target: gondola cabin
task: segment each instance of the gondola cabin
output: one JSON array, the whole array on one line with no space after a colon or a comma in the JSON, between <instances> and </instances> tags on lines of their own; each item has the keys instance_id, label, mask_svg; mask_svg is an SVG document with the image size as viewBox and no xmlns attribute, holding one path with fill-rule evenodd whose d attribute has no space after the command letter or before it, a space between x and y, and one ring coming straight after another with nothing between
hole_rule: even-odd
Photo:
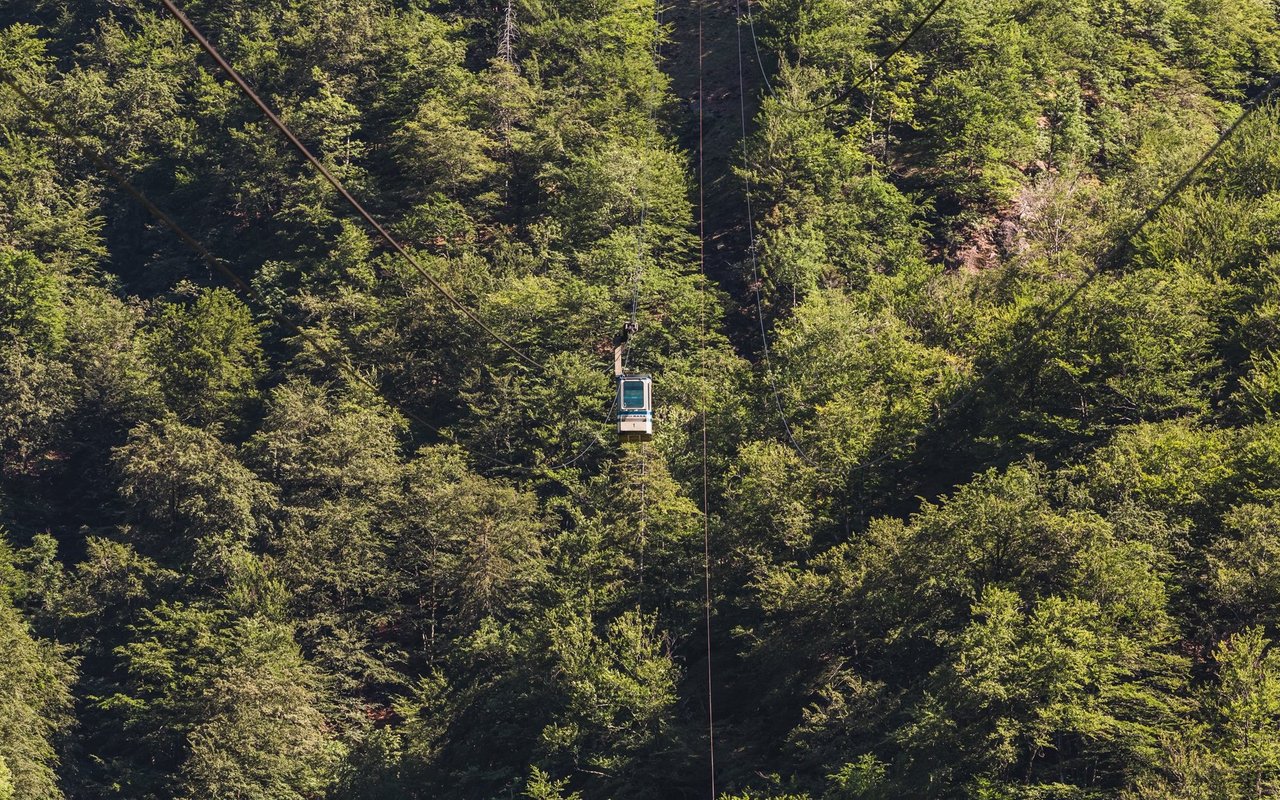
<instances>
[{"instance_id":1,"label":"gondola cabin","mask_svg":"<svg viewBox=\"0 0 1280 800\"><path fill-rule=\"evenodd\" d=\"M646 374L625 374L617 377L617 425L619 441L623 443L651 441L653 434L652 393L652 378Z\"/></svg>"}]
</instances>

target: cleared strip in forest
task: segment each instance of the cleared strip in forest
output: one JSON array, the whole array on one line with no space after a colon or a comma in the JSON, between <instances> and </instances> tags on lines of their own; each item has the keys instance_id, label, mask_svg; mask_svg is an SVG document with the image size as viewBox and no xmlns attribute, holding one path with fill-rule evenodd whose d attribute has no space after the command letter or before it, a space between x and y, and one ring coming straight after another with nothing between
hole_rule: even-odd
<instances>
[{"instance_id":1,"label":"cleared strip in forest","mask_svg":"<svg viewBox=\"0 0 1280 800\"><path fill-rule=\"evenodd\" d=\"M666 17L671 26L670 45L664 49L662 64L680 104L675 110L672 133L680 146L696 160L698 116L702 115L704 159L707 274L742 307L742 313L730 314L722 321L737 351L746 358L752 354L754 335L746 308L750 295L743 272L737 266L744 261L747 243L734 171L740 139L736 98L736 20L732 3L709 2L702 15L703 37L699 45L697 37L698 21L696 4L677 3ZM756 69L748 71L745 96L749 123L755 118L761 86ZM697 83L699 56L702 60L703 85Z\"/></svg>"}]
</instances>

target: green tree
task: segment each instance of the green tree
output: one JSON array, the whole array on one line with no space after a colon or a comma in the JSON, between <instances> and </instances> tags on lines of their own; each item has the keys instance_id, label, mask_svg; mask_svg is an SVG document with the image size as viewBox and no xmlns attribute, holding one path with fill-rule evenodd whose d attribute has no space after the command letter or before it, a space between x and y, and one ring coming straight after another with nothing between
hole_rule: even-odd
<instances>
[{"instance_id":1,"label":"green tree","mask_svg":"<svg viewBox=\"0 0 1280 800\"><path fill-rule=\"evenodd\" d=\"M276 387L268 398L267 414L255 436L246 445L246 459L278 497L276 510L262 543L290 593L290 609L298 621L299 636L324 669L341 676L346 688L399 685L404 678L390 666L404 658L392 638L384 634L396 615L389 603L399 586L393 562L395 505L403 475L399 419L383 407L363 405L358 398L329 391L298 379ZM364 702L354 695L348 698L356 706Z\"/></svg>"},{"instance_id":2,"label":"green tree","mask_svg":"<svg viewBox=\"0 0 1280 800\"><path fill-rule=\"evenodd\" d=\"M776 333L774 364L783 401L799 431L799 440L823 463L848 468L868 457L909 447L915 434L928 422L935 406L945 401L965 369L963 362L945 351L920 342L918 335L889 309L872 311L840 292L814 293Z\"/></svg>"},{"instance_id":3,"label":"green tree","mask_svg":"<svg viewBox=\"0 0 1280 800\"><path fill-rule=\"evenodd\" d=\"M158 369L162 386L171 409L184 420L205 424L233 422L257 394L256 385L263 369L258 327L248 309L225 289L203 291L191 306L167 304L156 317L148 341L148 353Z\"/></svg>"},{"instance_id":4,"label":"green tree","mask_svg":"<svg viewBox=\"0 0 1280 800\"><path fill-rule=\"evenodd\" d=\"M302 657L290 626L257 615L237 618L217 609L165 603L146 613L132 640L116 650L127 678L122 691L101 701L103 707L120 710L125 732L147 745L146 764L137 763L129 773L134 792L141 796L209 797L224 796L304 798L325 789L342 754L320 709L320 678Z\"/></svg>"},{"instance_id":5,"label":"green tree","mask_svg":"<svg viewBox=\"0 0 1280 800\"><path fill-rule=\"evenodd\" d=\"M406 639L423 643L428 658L434 659L445 649L441 644L477 627L485 618L505 619L528 612L533 606L533 595L544 585L543 527L534 498L498 481L485 479L469 471L457 449L423 448L407 466L393 523L394 549L391 560L400 581L409 623L415 635Z\"/></svg>"},{"instance_id":6,"label":"green tree","mask_svg":"<svg viewBox=\"0 0 1280 800\"><path fill-rule=\"evenodd\" d=\"M1226 534L1209 549L1207 555L1209 569L1206 584L1215 602L1220 604L1223 618L1273 626L1277 623L1273 611L1280 587L1280 519L1274 506L1247 504L1233 509L1223 518Z\"/></svg>"},{"instance_id":7,"label":"green tree","mask_svg":"<svg viewBox=\"0 0 1280 800\"><path fill-rule=\"evenodd\" d=\"M0 663L0 797L57 800L63 798L57 771L59 764L57 740L69 725L72 699L71 688L75 674L64 648L34 636L28 623L13 604L12 553L7 543L0 538L0 653L5 654Z\"/></svg>"},{"instance_id":8,"label":"green tree","mask_svg":"<svg viewBox=\"0 0 1280 800\"><path fill-rule=\"evenodd\" d=\"M302 656L288 626L259 617L238 620L226 634L228 653L214 667L200 696L201 719L188 736L190 752L180 771L181 797L199 798L228 796L266 800L300 800L320 794L329 784L342 747L333 739L328 722L320 711L322 700L320 678Z\"/></svg>"},{"instance_id":9,"label":"green tree","mask_svg":"<svg viewBox=\"0 0 1280 800\"><path fill-rule=\"evenodd\" d=\"M266 528L266 516L273 506L271 491L236 459L235 452L206 431L186 425L170 414L152 423L145 423L131 431L128 442L116 450L116 467L120 477L119 492L136 514L131 539L170 565L192 569L203 578L225 575L232 552L249 546Z\"/></svg>"},{"instance_id":10,"label":"green tree","mask_svg":"<svg viewBox=\"0 0 1280 800\"><path fill-rule=\"evenodd\" d=\"M0 352L0 452L4 453L4 472L11 474L29 472L37 456L57 443L65 433L66 421L75 404L73 397L74 379L66 363L14 347Z\"/></svg>"},{"instance_id":11,"label":"green tree","mask_svg":"<svg viewBox=\"0 0 1280 800\"><path fill-rule=\"evenodd\" d=\"M669 647L653 618L634 612L626 612L598 631L592 615L567 611L550 621L550 645L552 658L557 665L556 688L563 697L564 707L540 734L541 743L549 755L620 778L623 771L636 768L631 762L640 751L656 746L669 731L679 670L671 659Z\"/></svg>"},{"instance_id":12,"label":"green tree","mask_svg":"<svg viewBox=\"0 0 1280 800\"><path fill-rule=\"evenodd\" d=\"M4 335L11 347L15 342L23 342L39 350L47 352L61 344L65 330L65 308L61 298L62 288L59 278L29 253L0 249L0 334Z\"/></svg>"},{"instance_id":13,"label":"green tree","mask_svg":"<svg viewBox=\"0 0 1280 800\"><path fill-rule=\"evenodd\" d=\"M1273 792L1280 778L1280 660L1259 628L1252 628L1221 643L1214 654L1220 675L1210 694L1218 749L1229 770L1222 791L1226 798L1262 798Z\"/></svg>"}]
</instances>

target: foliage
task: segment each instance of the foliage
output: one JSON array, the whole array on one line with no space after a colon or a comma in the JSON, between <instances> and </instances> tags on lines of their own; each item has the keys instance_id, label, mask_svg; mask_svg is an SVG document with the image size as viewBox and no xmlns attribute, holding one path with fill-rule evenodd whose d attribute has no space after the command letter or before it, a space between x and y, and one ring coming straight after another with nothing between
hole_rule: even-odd
<instances>
[{"instance_id":1,"label":"foliage","mask_svg":"<svg viewBox=\"0 0 1280 800\"><path fill-rule=\"evenodd\" d=\"M64 648L33 636L29 623L14 605L15 586L11 583L13 554L7 543L0 538L0 651L6 655L0 662L0 797L57 800L63 796L58 785L58 757L55 738L67 723L71 704L71 689L74 673Z\"/></svg>"},{"instance_id":2,"label":"foliage","mask_svg":"<svg viewBox=\"0 0 1280 800\"><path fill-rule=\"evenodd\" d=\"M1280 102L1266 100L1169 203L1147 214L1280 67L1280 19L1271 0L950 0L898 51L893 50L934 4L920 0L766 0L741 5L753 24L712 5L696 10L644 0L287 0L185 3L183 7L315 154L400 239L420 270L382 244L157 6L132 0L23 0L0 5L0 65L73 134L56 133L13 92L0 88L0 633L0 800L226 798L294 799L695 797L706 794L711 733L721 797L763 800L1260 798L1280 790L1280 269ZM627 366L655 377L654 441L614 446L610 411L613 342L633 318ZM230 285L101 171L99 154L245 283ZM519 361L434 288L424 273L542 368ZM743 50L745 142L737 129L738 34Z\"/></svg>"}]
</instances>

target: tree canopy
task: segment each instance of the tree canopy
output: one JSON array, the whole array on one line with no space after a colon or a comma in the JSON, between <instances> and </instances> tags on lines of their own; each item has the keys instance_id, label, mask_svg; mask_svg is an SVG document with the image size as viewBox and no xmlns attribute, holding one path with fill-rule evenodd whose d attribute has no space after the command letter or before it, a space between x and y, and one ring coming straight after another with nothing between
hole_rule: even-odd
<instances>
[{"instance_id":1,"label":"tree canopy","mask_svg":"<svg viewBox=\"0 0 1280 800\"><path fill-rule=\"evenodd\" d=\"M1280 97L1254 99L1280 69L1280 14L1273 0L949 0L895 53L932 1L769 0L666 5L646 0L192 0L182 6L260 95L411 253L420 270L383 245L156 2L19 0L0 6L0 70L37 104L0 85L0 800L706 797L712 770L721 800L1157 800L1242 800L1280 793ZM655 377L654 441L617 445L610 416L614 336L635 315L628 365ZM246 285L234 286L99 167L108 163ZM1158 214L1146 215L1247 107L1251 115ZM424 271L541 369L533 369L435 290Z\"/></svg>"}]
</instances>

